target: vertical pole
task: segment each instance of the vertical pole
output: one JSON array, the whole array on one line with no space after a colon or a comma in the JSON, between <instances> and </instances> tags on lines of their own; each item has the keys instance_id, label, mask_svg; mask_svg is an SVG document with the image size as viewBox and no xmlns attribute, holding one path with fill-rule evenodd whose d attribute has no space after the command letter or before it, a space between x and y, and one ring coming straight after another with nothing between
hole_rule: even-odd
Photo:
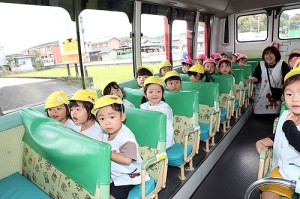
<instances>
[{"instance_id":1,"label":"vertical pole","mask_svg":"<svg viewBox=\"0 0 300 199\"><path fill-rule=\"evenodd\" d=\"M66 64L67 67L68 77L71 77L70 67L69 64Z\"/></svg>"},{"instance_id":2,"label":"vertical pole","mask_svg":"<svg viewBox=\"0 0 300 199\"><path fill-rule=\"evenodd\" d=\"M79 75L77 63L74 64L76 75L77 78Z\"/></svg>"},{"instance_id":3,"label":"vertical pole","mask_svg":"<svg viewBox=\"0 0 300 199\"><path fill-rule=\"evenodd\" d=\"M166 59L171 61L170 58L170 26L169 26L167 17L165 17L164 20L164 24L165 36L164 34L165 40L165 45Z\"/></svg>"},{"instance_id":4,"label":"vertical pole","mask_svg":"<svg viewBox=\"0 0 300 199\"><path fill-rule=\"evenodd\" d=\"M136 68L142 64L141 57L141 7L142 3L139 1L134 1L134 7L132 31L132 38L133 46L132 44L133 54L133 69L134 75L135 77L136 69Z\"/></svg>"}]
</instances>

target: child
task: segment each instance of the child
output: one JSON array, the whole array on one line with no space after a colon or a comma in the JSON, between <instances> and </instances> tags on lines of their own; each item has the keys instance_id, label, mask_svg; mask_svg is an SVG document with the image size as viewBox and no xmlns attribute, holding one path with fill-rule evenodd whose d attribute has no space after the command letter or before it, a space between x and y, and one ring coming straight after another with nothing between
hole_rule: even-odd
<instances>
[{"instance_id":1,"label":"child","mask_svg":"<svg viewBox=\"0 0 300 199\"><path fill-rule=\"evenodd\" d=\"M126 115L124 111L124 106L121 99L119 97L111 95L105 95L96 101L95 106L93 110L100 125L104 132L103 141L111 145L112 146L111 161L111 176L110 193L113 198L127 198L130 191L134 186L141 183L141 168L142 160L139 154L138 148L138 144L136 140L134 135L129 128L125 126L122 122L126 119ZM149 176L146 174L146 181L149 180Z\"/></svg>"},{"instance_id":2,"label":"child","mask_svg":"<svg viewBox=\"0 0 300 199\"><path fill-rule=\"evenodd\" d=\"M180 91L181 86L182 82L182 80L180 74L176 71L169 71L169 73L168 71L164 77L164 82L166 86L169 91Z\"/></svg>"},{"instance_id":3,"label":"child","mask_svg":"<svg viewBox=\"0 0 300 199\"><path fill-rule=\"evenodd\" d=\"M211 56L211 58L215 60L217 68L218 68L219 64L218 66L219 60L221 60L222 58L221 54L217 53L212 53Z\"/></svg>"},{"instance_id":4,"label":"child","mask_svg":"<svg viewBox=\"0 0 300 199\"><path fill-rule=\"evenodd\" d=\"M47 116L56 120L60 122L70 128L76 131L79 131L81 127L79 126L81 125L76 125L70 117L69 109L68 107L69 101L64 91L60 90L61 91L56 91L50 94L47 99L45 105L45 111L47 112Z\"/></svg>"},{"instance_id":5,"label":"child","mask_svg":"<svg viewBox=\"0 0 300 199\"><path fill-rule=\"evenodd\" d=\"M194 65L189 69L188 74L190 78L190 81L193 82L201 82L202 79L204 75L204 67L202 65L196 64Z\"/></svg>"},{"instance_id":6,"label":"child","mask_svg":"<svg viewBox=\"0 0 300 199\"><path fill-rule=\"evenodd\" d=\"M291 63L291 62L294 57L298 57L299 59L300 55L300 51L295 51L297 52L293 52L289 54L288 63L291 69L292 69L294 64Z\"/></svg>"},{"instance_id":7,"label":"child","mask_svg":"<svg viewBox=\"0 0 300 199\"><path fill-rule=\"evenodd\" d=\"M163 113L166 114L167 118L167 128L166 147L167 149L171 147L174 143L173 126L173 113L171 108L168 104L164 102L163 93L164 95L163 80L159 77L153 76L148 78L145 82L144 93L144 95L141 102L140 108L145 110L158 111Z\"/></svg>"},{"instance_id":8,"label":"child","mask_svg":"<svg viewBox=\"0 0 300 199\"><path fill-rule=\"evenodd\" d=\"M143 86L144 88L144 81L149 77L154 75L153 71L151 71L153 70L148 68L148 67L141 66L137 68L137 75L136 75L138 86L142 88Z\"/></svg>"},{"instance_id":9,"label":"child","mask_svg":"<svg viewBox=\"0 0 300 199\"><path fill-rule=\"evenodd\" d=\"M243 54L242 54L237 58L236 62L237 62L239 66L243 66L247 64L247 56Z\"/></svg>"},{"instance_id":10,"label":"child","mask_svg":"<svg viewBox=\"0 0 300 199\"><path fill-rule=\"evenodd\" d=\"M192 60L190 59L185 59L182 63L181 61L182 67L182 71L184 74L188 74L187 73L189 69L193 64Z\"/></svg>"},{"instance_id":11,"label":"child","mask_svg":"<svg viewBox=\"0 0 300 199\"><path fill-rule=\"evenodd\" d=\"M122 99L123 103L126 109L127 108L135 108L135 105L130 102L129 101L125 99L126 95L126 94L123 89L118 85L116 81L108 80L102 83L100 88L103 96L106 95L113 95L117 96Z\"/></svg>"},{"instance_id":12,"label":"child","mask_svg":"<svg viewBox=\"0 0 300 199\"><path fill-rule=\"evenodd\" d=\"M70 107L71 116L73 120L77 125L81 125L80 133L81 133L89 137L97 140L102 141L103 134L101 129L98 123L96 122L95 117L92 113L92 108L93 110L94 103L97 98L97 94L95 90L80 90L76 92L75 92L71 99L70 100L69 109Z\"/></svg>"},{"instance_id":13,"label":"child","mask_svg":"<svg viewBox=\"0 0 300 199\"><path fill-rule=\"evenodd\" d=\"M215 60L210 58L204 61L204 70L210 73L211 74L215 74L216 70L216 62L214 61Z\"/></svg>"},{"instance_id":14,"label":"child","mask_svg":"<svg viewBox=\"0 0 300 199\"><path fill-rule=\"evenodd\" d=\"M162 61L159 66L159 73L161 77L164 77L167 72L172 70L172 66L170 62L167 60L163 61Z\"/></svg>"},{"instance_id":15,"label":"child","mask_svg":"<svg viewBox=\"0 0 300 199\"><path fill-rule=\"evenodd\" d=\"M231 74L229 75L233 75L231 71L232 65L232 63L230 59L228 58L224 58L220 60L219 63L219 74L226 75Z\"/></svg>"},{"instance_id":16,"label":"child","mask_svg":"<svg viewBox=\"0 0 300 199\"><path fill-rule=\"evenodd\" d=\"M282 178L289 180L293 180L297 181L299 177L300 171L300 146L299 148L300 139L299 134L300 136L300 116L299 118L300 110L300 97L299 93L300 83L300 67L292 70L285 76L284 81L283 88L283 93L284 99L289 110L284 111L280 117L278 123L276 130L273 148L273 154L272 169L270 173L269 177ZM263 199L270 198L277 198L284 197L291 198L294 192L294 191L286 187L278 185L265 185L260 188L261 191L263 191L262 196Z\"/></svg>"},{"instance_id":17,"label":"child","mask_svg":"<svg viewBox=\"0 0 300 199\"><path fill-rule=\"evenodd\" d=\"M203 65L203 63L207 58L208 57L204 54L202 54L198 55L198 56L195 60L195 64L198 64Z\"/></svg>"},{"instance_id":18,"label":"child","mask_svg":"<svg viewBox=\"0 0 300 199\"><path fill-rule=\"evenodd\" d=\"M290 68L293 68L291 69L295 68L300 67L300 57L294 57L290 60L289 64L290 62Z\"/></svg>"},{"instance_id":19,"label":"child","mask_svg":"<svg viewBox=\"0 0 300 199\"><path fill-rule=\"evenodd\" d=\"M222 54L221 52L221 57L224 58L228 58L227 54L228 53L224 52Z\"/></svg>"},{"instance_id":20,"label":"child","mask_svg":"<svg viewBox=\"0 0 300 199\"><path fill-rule=\"evenodd\" d=\"M239 53L233 53L232 56L232 62L236 62L238 57L242 54Z\"/></svg>"}]
</instances>

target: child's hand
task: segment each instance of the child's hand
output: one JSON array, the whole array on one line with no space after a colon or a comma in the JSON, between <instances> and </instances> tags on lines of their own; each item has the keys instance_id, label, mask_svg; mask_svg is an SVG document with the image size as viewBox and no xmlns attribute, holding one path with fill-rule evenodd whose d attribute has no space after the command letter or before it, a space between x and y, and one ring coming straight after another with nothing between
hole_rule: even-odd
<instances>
[{"instance_id":1,"label":"child's hand","mask_svg":"<svg viewBox=\"0 0 300 199\"><path fill-rule=\"evenodd\" d=\"M299 116L298 116L291 112L292 113L289 113L286 119L287 120L292 120L295 124L296 122L297 121Z\"/></svg>"}]
</instances>

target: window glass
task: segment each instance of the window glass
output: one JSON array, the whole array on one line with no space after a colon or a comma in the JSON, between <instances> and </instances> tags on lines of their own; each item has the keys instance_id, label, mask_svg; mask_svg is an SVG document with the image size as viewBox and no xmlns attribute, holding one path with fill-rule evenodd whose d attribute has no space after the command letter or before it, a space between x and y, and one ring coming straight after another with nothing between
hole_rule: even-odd
<instances>
[{"instance_id":1,"label":"window glass","mask_svg":"<svg viewBox=\"0 0 300 199\"><path fill-rule=\"evenodd\" d=\"M267 38L267 25L268 27L267 19L267 15L265 14L254 14L256 15L239 16L237 20L237 40L241 42L250 41L259 41L266 40Z\"/></svg>"},{"instance_id":2,"label":"window glass","mask_svg":"<svg viewBox=\"0 0 300 199\"><path fill-rule=\"evenodd\" d=\"M300 38L300 9L294 9L292 10L286 10L282 12L280 16L279 27L279 38L281 39Z\"/></svg>"},{"instance_id":3,"label":"window glass","mask_svg":"<svg viewBox=\"0 0 300 199\"><path fill-rule=\"evenodd\" d=\"M174 63L172 64L175 66L180 65L181 61L190 56L192 55L188 55L188 42L189 40L187 38L187 22L182 20L176 20L173 22L172 29L172 51L173 59Z\"/></svg>"},{"instance_id":4,"label":"window glass","mask_svg":"<svg viewBox=\"0 0 300 199\"><path fill-rule=\"evenodd\" d=\"M203 22L199 22L198 25L198 31L197 38L198 36L197 43L197 55L206 53L204 51L204 27L205 23Z\"/></svg>"}]
</instances>

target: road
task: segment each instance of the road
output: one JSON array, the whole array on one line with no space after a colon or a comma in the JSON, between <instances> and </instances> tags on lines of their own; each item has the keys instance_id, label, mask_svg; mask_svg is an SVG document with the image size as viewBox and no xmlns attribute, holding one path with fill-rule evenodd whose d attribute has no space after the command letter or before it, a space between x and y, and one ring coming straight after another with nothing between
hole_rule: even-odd
<instances>
[{"instance_id":1,"label":"road","mask_svg":"<svg viewBox=\"0 0 300 199\"><path fill-rule=\"evenodd\" d=\"M80 89L81 89L81 85L69 85L67 81L55 79L22 78L0 78L0 107L3 113L11 112L9 111L22 107L26 107L39 104L44 103L50 93L56 91L60 90L64 90L68 96L72 95L75 92Z\"/></svg>"}]
</instances>

